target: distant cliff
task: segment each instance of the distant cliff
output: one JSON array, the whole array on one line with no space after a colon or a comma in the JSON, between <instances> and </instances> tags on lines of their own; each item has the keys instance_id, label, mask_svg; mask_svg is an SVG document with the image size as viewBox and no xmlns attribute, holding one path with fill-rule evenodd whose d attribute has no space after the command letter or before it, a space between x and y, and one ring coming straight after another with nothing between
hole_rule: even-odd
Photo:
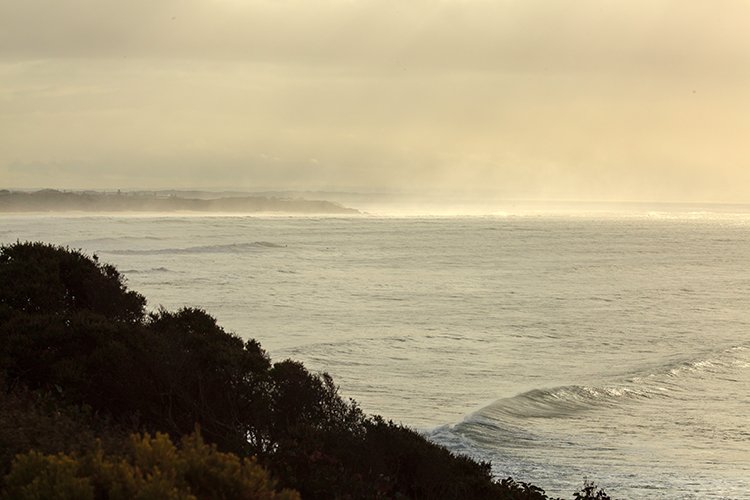
<instances>
[{"instance_id":1,"label":"distant cliff","mask_svg":"<svg viewBox=\"0 0 750 500\"><path fill-rule=\"evenodd\" d=\"M49 189L33 192L23 192L0 190L0 212L53 212L76 211L99 212L127 211L169 212L182 211L205 212L255 213L354 214L360 211L329 201L257 196L244 196L209 199L185 198L171 195L167 196L148 193L65 192Z\"/></svg>"}]
</instances>

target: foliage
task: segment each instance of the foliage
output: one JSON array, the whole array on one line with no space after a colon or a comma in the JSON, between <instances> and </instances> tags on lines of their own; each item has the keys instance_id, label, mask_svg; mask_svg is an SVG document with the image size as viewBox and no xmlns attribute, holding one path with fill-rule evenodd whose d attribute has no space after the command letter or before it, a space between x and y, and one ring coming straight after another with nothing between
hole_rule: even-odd
<instances>
[{"instance_id":1,"label":"foliage","mask_svg":"<svg viewBox=\"0 0 750 500\"><path fill-rule=\"evenodd\" d=\"M97 257L89 258L79 251L38 243L19 243L4 247L0 253L0 283L4 284L0 289L0 320L11 310L31 314L59 315L66 316L76 311L90 311L113 321L138 322L144 317L145 300L142 295L126 289L123 278L114 266L100 264Z\"/></svg>"},{"instance_id":2,"label":"foliage","mask_svg":"<svg viewBox=\"0 0 750 500\"><path fill-rule=\"evenodd\" d=\"M509 493L509 498L521 498L531 500L544 500L548 498L545 494L544 490L534 485L524 482L518 482L509 477L502 480L501 483Z\"/></svg>"},{"instance_id":3,"label":"foliage","mask_svg":"<svg viewBox=\"0 0 750 500\"><path fill-rule=\"evenodd\" d=\"M6 499L28 500L45 499L63 500L68 499L94 500L93 489L88 478L80 477L78 472L79 466L76 460L69 456L62 454L55 456L46 456L36 451L32 451L27 454L18 456L13 465L11 472L5 479L5 488L1 496Z\"/></svg>"},{"instance_id":4,"label":"foliage","mask_svg":"<svg viewBox=\"0 0 750 500\"><path fill-rule=\"evenodd\" d=\"M611 500L611 497L603 490L597 487L595 483L585 480L582 489L574 493L574 500Z\"/></svg>"},{"instance_id":5,"label":"foliage","mask_svg":"<svg viewBox=\"0 0 750 500\"><path fill-rule=\"evenodd\" d=\"M299 500L299 495L291 490L275 491L275 485L266 471L252 458L241 459L235 455L219 452L215 446L204 443L199 432L183 437L179 448L174 445L167 435L132 435L124 456L106 455L99 446L79 457L63 454L47 455L34 451L17 456L5 481L4 498L23 499L82 499L107 498L112 500L141 499L175 499Z\"/></svg>"},{"instance_id":6,"label":"foliage","mask_svg":"<svg viewBox=\"0 0 750 500\"><path fill-rule=\"evenodd\" d=\"M62 404L54 395L30 391L24 388L6 389L0 383L0 478L8 471L12 460L16 455L33 449L45 454L66 453L80 453L92 448L97 437L101 446L111 450L119 448L128 433L102 416L96 416L86 407Z\"/></svg>"},{"instance_id":7,"label":"foliage","mask_svg":"<svg viewBox=\"0 0 750 500\"><path fill-rule=\"evenodd\" d=\"M330 375L309 373L301 363L289 360L273 363L255 340L246 341L223 330L209 314L195 307L145 314L145 300L136 292L128 291L118 270L74 250L37 243L17 243L0 249L0 376L25 428L19 439L0 433L0 446L5 439L14 454L34 449L47 454L25 455L18 470L45 470L23 488L42 488L60 479L60 491L78 491L83 483L71 479L71 456L91 457L93 445L77 446L50 424L53 414L83 443L93 443L93 435L101 438L101 450L121 449L125 430L168 433L175 440L191 435L197 423L212 451L205 460L222 462L219 469L196 471L184 476L197 484L227 483L216 470L244 470L244 461L219 454L219 450L241 457L256 457L284 487L293 488L306 498L546 498L542 489L523 483L492 481L490 465L450 453L410 429L364 414L353 401L342 399ZM132 476L128 483L170 496L169 490L183 470L161 466L150 476ZM200 446L184 440L181 452L170 452L164 437L158 436L140 447L156 447L151 455L175 465L174 453L196 453ZM90 477L95 491L106 469L89 467L83 476L80 460L76 458L75 478ZM41 395L41 401L23 403L17 394ZM10 456L6 453L0 466L7 470ZM58 452L75 452L80 455L52 455Z\"/></svg>"}]
</instances>

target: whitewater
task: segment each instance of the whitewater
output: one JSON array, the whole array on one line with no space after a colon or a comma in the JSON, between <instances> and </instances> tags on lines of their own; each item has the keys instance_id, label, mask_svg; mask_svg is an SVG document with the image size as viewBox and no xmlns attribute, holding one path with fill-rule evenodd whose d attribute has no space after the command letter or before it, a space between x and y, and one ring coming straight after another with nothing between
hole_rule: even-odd
<instances>
[{"instance_id":1,"label":"whitewater","mask_svg":"<svg viewBox=\"0 0 750 500\"><path fill-rule=\"evenodd\" d=\"M150 308L200 306L216 317L221 325L244 338L256 338L275 360L295 358L313 370L330 372L345 396L354 398L363 409L415 428L449 449L492 462L495 475L536 483L550 494L568 497L589 477L618 498L750 498L750 270L750 213L646 212L619 214L508 214L488 216L386 217L368 215L339 217L140 215L0 215L0 243L37 240L78 248L118 267L130 287L146 296Z\"/></svg>"}]
</instances>

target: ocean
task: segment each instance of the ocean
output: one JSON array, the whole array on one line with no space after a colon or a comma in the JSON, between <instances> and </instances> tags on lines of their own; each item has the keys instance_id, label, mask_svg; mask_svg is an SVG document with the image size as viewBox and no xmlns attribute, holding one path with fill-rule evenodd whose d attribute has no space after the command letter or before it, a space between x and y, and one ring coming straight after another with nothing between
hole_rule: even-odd
<instances>
[{"instance_id":1,"label":"ocean","mask_svg":"<svg viewBox=\"0 0 750 500\"><path fill-rule=\"evenodd\" d=\"M330 372L344 396L354 398L364 410L413 427L449 449L492 462L496 477L533 482L551 494L569 497L588 477L617 498L750 498L750 214L736 213L639 211L630 213L506 214L489 216L391 217L367 215L342 217L141 215L0 215L0 243L37 239L82 250L118 267L131 287L146 296L150 309L200 306L216 317L220 325L242 337L258 339L274 360L289 358L303 361L310 370Z\"/></svg>"}]
</instances>

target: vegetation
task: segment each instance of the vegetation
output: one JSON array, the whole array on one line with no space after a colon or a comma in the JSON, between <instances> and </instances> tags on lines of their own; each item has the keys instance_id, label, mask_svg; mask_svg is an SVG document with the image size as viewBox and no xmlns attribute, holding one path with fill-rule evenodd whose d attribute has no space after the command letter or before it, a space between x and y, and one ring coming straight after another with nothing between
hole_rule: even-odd
<instances>
[{"instance_id":1,"label":"vegetation","mask_svg":"<svg viewBox=\"0 0 750 500\"><path fill-rule=\"evenodd\" d=\"M333 202L322 200L310 200L261 196L236 196L206 199L159 195L155 193L130 193L66 192L50 189L31 192L23 192L0 190L0 212L57 211L149 211L166 212L177 211L246 213L267 212L335 214L358 214L358 211Z\"/></svg>"},{"instance_id":2,"label":"vegetation","mask_svg":"<svg viewBox=\"0 0 750 500\"><path fill-rule=\"evenodd\" d=\"M152 436L133 434L122 455L107 455L99 445L83 455L45 455L37 451L20 454L14 459L11 470L5 478L5 497L18 500L48 498L92 499L96 498L121 499L228 499L299 500L299 494L289 490L276 491L267 471L252 458L239 459L236 455L219 452L215 446L206 444L197 432L182 438L179 449L165 433Z\"/></svg>"},{"instance_id":3,"label":"vegetation","mask_svg":"<svg viewBox=\"0 0 750 500\"><path fill-rule=\"evenodd\" d=\"M454 498L547 499L541 488L511 480L492 481L490 465L452 454L405 427L363 413L354 402L341 398L330 376L309 373L301 363L289 360L273 363L258 343L224 331L207 312L192 308L146 314L144 297L126 287L119 271L77 251L39 243L20 243L0 248L0 445L1 486L7 498L52 498L44 492L55 492L56 498L295 498L295 489L304 498ZM576 498L608 498L593 487ZM271 476L286 490L276 492Z\"/></svg>"}]
</instances>

